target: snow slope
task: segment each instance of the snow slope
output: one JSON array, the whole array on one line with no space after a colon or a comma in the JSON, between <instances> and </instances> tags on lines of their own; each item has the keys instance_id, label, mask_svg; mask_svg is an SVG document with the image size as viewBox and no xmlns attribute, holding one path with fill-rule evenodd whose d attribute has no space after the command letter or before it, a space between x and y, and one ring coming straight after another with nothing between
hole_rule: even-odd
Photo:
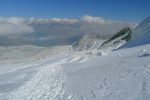
<instances>
[{"instance_id":1,"label":"snow slope","mask_svg":"<svg viewBox=\"0 0 150 100\"><path fill-rule=\"evenodd\" d=\"M128 27L127 27L123 28L123 29L119 31L111 37L108 39L107 40L101 39L101 37L95 34L85 35L79 40L72 45L72 46L75 51L87 51L97 49L113 50L118 48L124 44L129 40L131 39L132 35L132 30Z\"/></svg>"},{"instance_id":2,"label":"snow slope","mask_svg":"<svg viewBox=\"0 0 150 100\"><path fill-rule=\"evenodd\" d=\"M62 53L62 51L66 52L72 47L70 46L63 46L49 47L45 48L47 47L40 47L28 45L25 45L21 46L12 46L4 47L0 47L0 74L10 71L14 71L20 68L24 68L28 66L28 67L30 66L37 65L41 63L45 62L50 59L50 57L54 58L56 55L56 58L59 53Z\"/></svg>"},{"instance_id":3,"label":"snow slope","mask_svg":"<svg viewBox=\"0 0 150 100\"><path fill-rule=\"evenodd\" d=\"M122 47L128 48L126 47L131 47L138 46L144 44L149 44L150 42L150 16L147 18L136 27L134 31L133 37L134 38L125 45Z\"/></svg>"},{"instance_id":4,"label":"snow slope","mask_svg":"<svg viewBox=\"0 0 150 100\"><path fill-rule=\"evenodd\" d=\"M72 46L75 51L80 51L91 50L96 49L100 47L104 41L104 40L100 38L100 36L93 34L89 34L91 35L84 35L80 40L73 44L73 46Z\"/></svg>"},{"instance_id":5,"label":"snow slope","mask_svg":"<svg viewBox=\"0 0 150 100\"><path fill-rule=\"evenodd\" d=\"M98 49L106 49L109 50L107 49L112 50L117 49L123 45L128 41L131 39L132 35L132 30L128 27L127 27L123 28L123 29L119 31L114 35L103 43L102 44Z\"/></svg>"},{"instance_id":6,"label":"snow slope","mask_svg":"<svg viewBox=\"0 0 150 100\"><path fill-rule=\"evenodd\" d=\"M30 47L30 50L26 51L29 56L26 56L19 62L24 63L24 67L17 67L18 63L12 63L12 57L7 61L7 65L1 62L0 65L1 72L0 77L0 100L150 100L150 65L149 61L150 57L150 44L144 45L132 48L124 49L113 51L96 50L90 51L74 52L68 47L58 47L54 49L42 48L42 51L36 47ZM23 50L19 47L17 47L20 53L18 53L17 57L21 57ZM38 52L36 54L33 48L36 48L36 52L40 51L40 57ZM12 48L8 48L7 47L8 52L12 51ZM12 69L7 71L11 66L17 70ZM1 61L6 61L6 58L1 58ZM11 57L14 53L12 52L8 54ZM3 72L3 66L9 68L5 68L4 73ZM34 59L38 57L43 60ZM7 48L1 48L0 48L1 51ZM30 59L27 64L26 59ZM34 57L30 55L35 54ZM28 63L31 64L29 67Z\"/></svg>"}]
</instances>

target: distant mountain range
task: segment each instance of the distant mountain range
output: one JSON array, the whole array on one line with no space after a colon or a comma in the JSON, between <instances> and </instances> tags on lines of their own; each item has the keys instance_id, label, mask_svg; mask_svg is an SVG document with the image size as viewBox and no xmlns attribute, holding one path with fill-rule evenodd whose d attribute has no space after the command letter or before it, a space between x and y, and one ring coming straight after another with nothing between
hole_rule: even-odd
<instances>
[{"instance_id":1,"label":"distant mountain range","mask_svg":"<svg viewBox=\"0 0 150 100\"><path fill-rule=\"evenodd\" d=\"M99 49L111 49L111 50L119 48L124 48L138 46L144 44L149 44L150 42L150 17L147 18L142 22L134 29L133 30L128 27L124 28L118 32L110 38L106 40L102 40L99 36L95 35L86 36L88 35L83 36L83 38L82 38L73 44L74 51L75 50L80 51L84 50Z\"/></svg>"}]
</instances>

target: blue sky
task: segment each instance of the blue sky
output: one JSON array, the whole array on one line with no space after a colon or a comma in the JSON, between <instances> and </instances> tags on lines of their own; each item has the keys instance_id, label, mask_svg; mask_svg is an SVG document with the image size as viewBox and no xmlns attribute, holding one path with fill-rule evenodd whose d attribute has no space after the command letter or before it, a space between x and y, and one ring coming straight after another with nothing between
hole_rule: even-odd
<instances>
[{"instance_id":1,"label":"blue sky","mask_svg":"<svg viewBox=\"0 0 150 100\"><path fill-rule=\"evenodd\" d=\"M0 0L0 16L3 17L9 17L13 16L20 17L25 17L48 18L78 18L85 15L98 16L108 19L118 20L129 21L134 21L139 22L143 20L146 17L150 15L150 0Z\"/></svg>"}]
</instances>

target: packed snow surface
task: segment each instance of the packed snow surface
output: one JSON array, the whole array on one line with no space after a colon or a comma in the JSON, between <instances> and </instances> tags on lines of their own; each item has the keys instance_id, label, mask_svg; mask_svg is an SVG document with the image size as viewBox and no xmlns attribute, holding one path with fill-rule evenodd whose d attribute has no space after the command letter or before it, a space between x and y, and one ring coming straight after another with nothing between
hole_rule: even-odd
<instances>
[{"instance_id":1,"label":"packed snow surface","mask_svg":"<svg viewBox=\"0 0 150 100\"><path fill-rule=\"evenodd\" d=\"M77 52L72 51L69 46L50 48L29 46L7 47L9 48L1 47L0 50L0 96L0 100L150 100L150 44L145 45L113 51L101 50L96 50Z\"/></svg>"}]
</instances>

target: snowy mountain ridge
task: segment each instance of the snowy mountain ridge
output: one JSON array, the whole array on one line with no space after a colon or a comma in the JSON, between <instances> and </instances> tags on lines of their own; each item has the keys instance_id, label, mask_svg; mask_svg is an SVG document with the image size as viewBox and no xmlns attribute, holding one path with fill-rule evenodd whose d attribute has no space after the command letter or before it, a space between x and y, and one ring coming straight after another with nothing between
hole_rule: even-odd
<instances>
[{"instance_id":1,"label":"snowy mountain ridge","mask_svg":"<svg viewBox=\"0 0 150 100\"><path fill-rule=\"evenodd\" d=\"M124 28L118 32L110 38L103 43L98 49L106 49L113 50L118 48L123 45L127 42L132 38L132 30L128 27L126 27Z\"/></svg>"},{"instance_id":2,"label":"snowy mountain ridge","mask_svg":"<svg viewBox=\"0 0 150 100\"><path fill-rule=\"evenodd\" d=\"M101 39L99 35L90 34L92 35L90 35L89 33L88 35L84 35L81 39L75 42L72 46L75 51L82 51L86 50L84 51L96 49L99 47L100 47L100 46L104 41L105 40Z\"/></svg>"},{"instance_id":3,"label":"snowy mountain ridge","mask_svg":"<svg viewBox=\"0 0 150 100\"><path fill-rule=\"evenodd\" d=\"M72 45L72 46L75 51L85 51L97 49L102 49L109 50L107 49L111 50L119 48L121 46L131 39L132 35L132 31L129 27L125 27L127 28L124 28L108 39L106 40L101 39L101 37L97 35L93 34L89 35L85 35L79 40Z\"/></svg>"},{"instance_id":4,"label":"snowy mountain ridge","mask_svg":"<svg viewBox=\"0 0 150 100\"><path fill-rule=\"evenodd\" d=\"M138 46L144 44L149 44L150 42L150 16L148 17L135 28L133 32L133 38L130 40L132 41L129 41L126 45L122 46L126 48L127 47L131 47Z\"/></svg>"}]
</instances>

